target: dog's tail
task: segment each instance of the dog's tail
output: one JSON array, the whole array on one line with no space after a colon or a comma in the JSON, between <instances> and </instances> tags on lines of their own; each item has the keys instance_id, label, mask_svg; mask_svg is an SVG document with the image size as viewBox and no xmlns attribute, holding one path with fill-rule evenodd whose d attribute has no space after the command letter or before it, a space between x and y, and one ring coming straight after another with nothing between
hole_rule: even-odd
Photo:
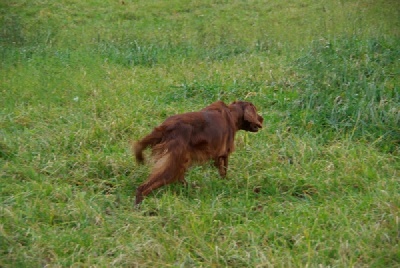
<instances>
[{"instance_id":1,"label":"dog's tail","mask_svg":"<svg viewBox=\"0 0 400 268\"><path fill-rule=\"evenodd\" d=\"M162 131L158 130L159 129L154 129L151 133L139 141L135 142L132 143L132 150L135 156L136 160L141 165L144 161L143 151L148 147L152 147L160 143L162 139Z\"/></svg>"}]
</instances>

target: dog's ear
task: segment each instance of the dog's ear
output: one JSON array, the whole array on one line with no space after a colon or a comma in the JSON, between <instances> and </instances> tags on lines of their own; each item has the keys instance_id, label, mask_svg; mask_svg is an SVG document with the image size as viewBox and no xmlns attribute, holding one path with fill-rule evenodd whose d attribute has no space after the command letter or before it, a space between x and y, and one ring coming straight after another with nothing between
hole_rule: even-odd
<instances>
[{"instance_id":1,"label":"dog's ear","mask_svg":"<svg viewBox=\"0 0 400 268\"><path fill-rule=\"evenodd\" d=\"M256 132L256 130L257 132L259 128L262 128L263 118L259 115L257 113L256 109L254 105L250 103L248 103L244 108L244 119L248 124L248 129L245 130Z\"/></svg>"}]
</instances>

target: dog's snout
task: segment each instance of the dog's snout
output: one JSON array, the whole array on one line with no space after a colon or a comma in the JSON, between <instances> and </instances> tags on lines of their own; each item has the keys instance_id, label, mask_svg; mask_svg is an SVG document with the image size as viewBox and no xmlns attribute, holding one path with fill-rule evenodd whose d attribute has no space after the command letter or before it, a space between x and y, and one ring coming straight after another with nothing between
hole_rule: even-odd
<instances>
[{"instance_id":1,"label":"dog's snout","mask_svg":"<svg viewBox=\"0 0 400 268\"><path fill-rule=\"evenodd\" d=\"M258 124L255 124L251 125L251 131L256 132L261 128L262 128L262 126Z\"/></svg>"}]
</instances>

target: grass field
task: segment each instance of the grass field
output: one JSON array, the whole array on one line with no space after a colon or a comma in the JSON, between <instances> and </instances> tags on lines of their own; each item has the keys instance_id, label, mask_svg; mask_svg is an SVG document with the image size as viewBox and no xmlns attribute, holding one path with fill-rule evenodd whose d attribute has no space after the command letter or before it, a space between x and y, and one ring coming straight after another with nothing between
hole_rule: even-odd
<instances>
[{"instance_id":1,"label":"grass field","mask_svg":"<svg viewBox=\"0 0 400 268\"><path fill-rule=\"evenodd\" d=\"M0 4L0 205L0 267L400 267L400 2L396 0L303 1L289 0L257 1L190 1L72 0L48 1L3 0ZM229 102L239 99L251 101L257 106L266 121L260 133L237 133L236 152L232 155L227 179L220 179L217 170L209 165L195 167L186 175L190 186L185 188L178 184L161 188L146 198L139 211L133 207L134 191L148 176L149 165L139 166L133 161L129 143L143 136L170 115L199 109L218 99Z\"/></svg>"}]
</instances>

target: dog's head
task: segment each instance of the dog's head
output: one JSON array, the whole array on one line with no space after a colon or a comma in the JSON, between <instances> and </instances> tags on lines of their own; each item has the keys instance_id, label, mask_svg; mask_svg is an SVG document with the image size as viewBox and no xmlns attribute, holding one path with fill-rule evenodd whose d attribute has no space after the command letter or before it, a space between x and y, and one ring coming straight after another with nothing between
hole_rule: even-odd
<instances>
[{"instance_id":1,"label":"dog's head","mask_svg":"<svg viewBox=\"0 0 400 268\"><path fill-rule=\"evenodd\" d=\"M243 101L234 101L230 106L237 114L238 125L239 129L252 132L257 132L262 126L263 121L263 117L258 114L257 115L257 110L256 108L252 103Z\"/></svg>"}]
</instances>

